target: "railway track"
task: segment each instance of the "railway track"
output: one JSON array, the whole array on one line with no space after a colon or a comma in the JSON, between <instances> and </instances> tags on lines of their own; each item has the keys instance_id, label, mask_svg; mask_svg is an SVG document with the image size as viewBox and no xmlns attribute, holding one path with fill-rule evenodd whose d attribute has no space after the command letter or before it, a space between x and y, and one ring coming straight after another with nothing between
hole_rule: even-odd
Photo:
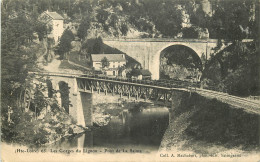
<instances>
[{"instance_id":1,"label":"railway track","mask_svg":"<svg viewBox=\"0 0 260 162\"><path fill-rule=\"evenodd\" d=\"M211 98L215 98L225 103L232 105L236 107L242 107L246 109L248 111L260 114L260 102L254 101L256 100L251 100L235 96L230 95L225 93L211 91L203 89L196 89L196 91L195 92L203 96L209 97Z\"/></svg>"}]
</instances>

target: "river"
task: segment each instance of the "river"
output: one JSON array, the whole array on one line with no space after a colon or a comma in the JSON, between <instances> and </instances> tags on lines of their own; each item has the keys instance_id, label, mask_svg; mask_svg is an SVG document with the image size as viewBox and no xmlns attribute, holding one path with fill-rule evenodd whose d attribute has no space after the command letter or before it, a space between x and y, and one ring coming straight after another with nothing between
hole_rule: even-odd
<instances>
[{"instance_id":1,"label":"river","mask_svg":"<svg viewBox=\"0 0 260 162\"><path fill-rule=\"evenodd\" d=\"M148 153L153 151L157 151L165 131L168 126L169 120L169 113L168 108L160 106L149 105L142 109L133 111L133 107L125 105L123 109L122 106L119 105L114 108L121 109L119 115L111 116L110 120L108 124L104 126L94 126L91 131L87 131L83 134L62 139L62 140L56 143L56 147L67 148L89 148L101 150L102 149L112 150L121 149L130 150L130 149L134 150ZM84 113L89 113L87 109L95 107L97 105L93 105L92 98L93 100L92 94L88 93L81 93L82 97L84 98L83 109L85 109ZM100 108L106 109L106 105ZM129 111L130 108L132 111Z\"/></svg>"}]
</instances>

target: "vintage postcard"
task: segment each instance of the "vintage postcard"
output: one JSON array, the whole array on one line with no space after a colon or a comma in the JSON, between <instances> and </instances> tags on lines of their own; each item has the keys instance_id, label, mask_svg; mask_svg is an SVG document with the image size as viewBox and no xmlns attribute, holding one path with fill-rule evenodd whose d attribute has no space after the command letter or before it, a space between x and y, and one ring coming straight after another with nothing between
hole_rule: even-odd
<instances>
[{"instance_id":1,"label":"vintage postcard","mask_svg":"<svg viewBox=\"0 0 260 162\"><path fill-rule=\"evenodd\" d=\"M259 0L1 0L1 162L12 162L89 161L256 161L260 161L260 48Z\"/></svg>"}]
</instances>

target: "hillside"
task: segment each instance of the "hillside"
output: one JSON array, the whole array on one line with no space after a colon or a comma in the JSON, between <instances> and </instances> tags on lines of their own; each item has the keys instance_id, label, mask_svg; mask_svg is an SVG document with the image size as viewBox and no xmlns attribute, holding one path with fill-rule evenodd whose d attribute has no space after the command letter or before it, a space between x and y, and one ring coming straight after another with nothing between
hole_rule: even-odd
<instances>
[{"instance_id":1,"label":"hillside","mask_svg":"<svg viewBox=\"0 0 260 162\"><path fill-rule=\"evenodd\" d=\"M36 16L47 10L57 12L63 16L66 24L74 25L81 32L77 34L82 39L86 37L91 38L100 36L103 37L130 37L134 38L139 37L172 37L195 38L220 38L225 39L245 37L253 38L256 25L255 23L256 15L255 10L256 8L255 1L251 0L235 1L220 1L217 3L211 0L198 1L194 0L163 0L159 1L153 0L100 0L96 1L90 0L66 0L62 1L50 0L36 0L32 1L28 0L21 0L17 2L9 0L4 0L2 5L3 9L7 14L16 15L18 10L26 10L26 12L32 13Z\"/></svg>"},{"instance_id":2,"label":"hillside","mask_svg":"<svg viewBox=\"0 0 260 162\"><path fill-rule=\"evenodd\" d=\"M254 96L260 96L260 89L259 85L260 81L259 72L260 67L259 60L260 57L259 52L256 47L258 42L243 43L238 41L233 43L233 44L207 62L202 78L203 78L202 84L207 88L219 91L228 92L229 94L246 97L251 95Z\"/></svg>"}]
</instances>

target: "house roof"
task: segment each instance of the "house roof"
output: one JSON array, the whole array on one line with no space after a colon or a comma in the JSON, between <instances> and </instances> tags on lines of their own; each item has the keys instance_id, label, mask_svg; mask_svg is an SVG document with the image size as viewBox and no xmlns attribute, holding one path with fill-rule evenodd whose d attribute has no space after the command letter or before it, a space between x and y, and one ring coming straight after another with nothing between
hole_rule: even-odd
<instances>
[{"instance_id":1,"label":"house roof","mask_svg":"<svg viewBox=\"0 0 260 162\"><path fill-rule=\"evenodd\" d=\"M56 12L52 12L46 11L44 13L50 16L52 19L57 20L63 20L64 18Z\"/></svg>"},{"instance_id":2,"label":"house roof","mask_svg":"<svg viewBox=\"0 0 260 162\"><path fill-rule=\"evenodd\" d=\"M91 54L92 60L94 62L101 62L101 61L105 56L111 63L111 61L114 62L112 61L116 62L121 61L119 62L126 61L125 56L125 54Z\"/></svg>"}]
</instances>

